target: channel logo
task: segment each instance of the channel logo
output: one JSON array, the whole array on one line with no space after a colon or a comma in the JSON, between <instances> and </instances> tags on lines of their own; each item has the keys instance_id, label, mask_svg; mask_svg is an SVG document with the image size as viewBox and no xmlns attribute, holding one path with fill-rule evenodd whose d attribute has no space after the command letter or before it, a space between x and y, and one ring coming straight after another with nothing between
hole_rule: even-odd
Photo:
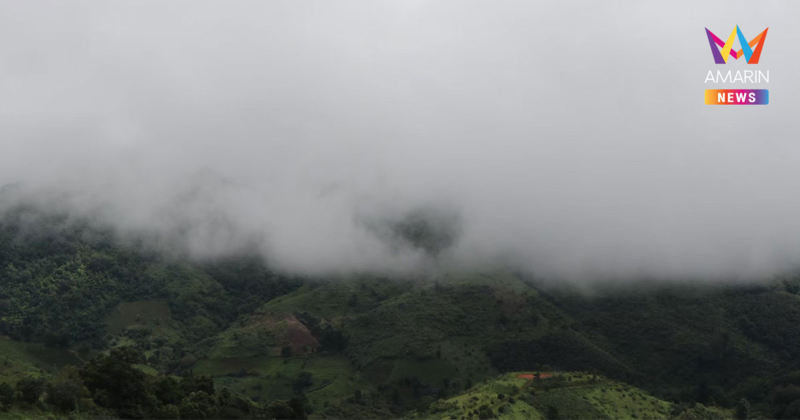
<instances>
[{"instance_id":1,"label":"channel logo","mask_svg":"<svg viewBox=\"0 0 800 420\"><path fill-rule=\"evenodd\" d=\"M705 105L769 105L769 91L765 89L742 89L737 86L724 86L724 84L740 85L745 84L756 84L761 85L769 83L769 70L739 70L733 69L726 72L709 70L704 83L723 84L724 89L705 89ZM737 60L741 57L745 58L747 64L758 64L759 62L769 28L765 29L749 42L737 24L725 42L705 27L708 41L716 64L727 64L730 57ZM734 44L738 40L740 50L733 50Z\"/></svg>"},{"instance_id":2,"label":"channel logo","mask_svg":"<svg viewBox=\"0 0 800 420\"><path fill-rule=\"evenodd\" d=\"M710 105L767 105L769 102L769 91L765 89L710 89L705 91L705 104Z\"/></svg>"},{"instance_id":3,"label":"channel logo","mask_svg":"<svg viewBox=\"0 0 800 420\"><path fill-rule=\"evenodd\" d=\"M714 59L716 64L726 64L729 57L737 59L744 56L748 64L758 64L760 57L766 38L769 27L748 42L742 32L738 25L736 25L728 38L726 42L724 42L707 28L705 28ZM741 47L739 51L732 50L734 41L737 37Z\"/></svg>"}]
</instances>

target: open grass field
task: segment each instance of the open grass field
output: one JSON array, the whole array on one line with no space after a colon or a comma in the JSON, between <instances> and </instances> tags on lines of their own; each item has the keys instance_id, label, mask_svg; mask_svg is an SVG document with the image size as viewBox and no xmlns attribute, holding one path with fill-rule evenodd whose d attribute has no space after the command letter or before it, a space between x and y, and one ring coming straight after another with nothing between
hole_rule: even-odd
<instances>
[{"instance_id":1,"label":"open grass field","mask_svg":"<svg viewBox=\"0 0 800 420\"><path fill-rule=\"evenodd\" d=\"M514 292L535 295L537 294L536 290L529 284L521 280L518 276L506 269L499 267L489 267L478 272L472 271L446 271L432 275L426 284L431 285L437 283L441 285L452 286L466 285L475 286L489 286L496 289L501 289Z\"/></svg>"},{"instance_id":2,"label":"open grass field","mask_svg":"<svg viewBox=\"0 0 800 420\"><path fill-rule=\"evenodd\" d=\"M121 332L126 328L133 326L151 326L155 330L166 329L169 322L172 318L169 306L165 300L147 300L146 301L126 302L119 304L115 311L110 315L108 322L108 331L113 334L117 334Z\"/></svg>"},{"instance_id":3,"label":"open grass field","mask_svg":"<svg viewBox=\"0 0 800 420\"><path fill-rule=\"evenodd\" d=\"M268 314L261 313L247 317L221 333L217 335L208 357L214 359L255 357L262 356L280 356L282 348L287 346L291 348L294 355L302 355L312 352L319 346L319 342L301 322L292 313Z\"/></svg>"},{"instance_id":4,"label":"open grass field","mask_svg":"<svg viewBox=\"0 0 800 420\"><path fill-rule=\"evenodd\" d=\"M21 409L17 407L14 407L7 411L0 410L0 420L18 420L41 419L59 419L64 417L55 413L42 410L37 407ZM79 416L74 418L80 418Z\"/></svg>"},{"instance_id":5,"label":"open grass field","mask_svg":"<svg viewBox=\"0 0 800 420\"><path fill-rule=\"evenodd\" d=\"M292 313L307 312L316 317L329 319L333 319L343 316L364 312L376 307L382 302L391 297L399 295L412 288L412 284L405 282L382 281L379 279L356 279L343 279L334 283L328 282L306 285L292 293L279 297L268 302L260 308L257 312L268 313Z\"/></svg>"},{"instance_id":6,"label":"open grass field","mask_svg":"<svg viewBox=\"0 0 800 420\"><path fill-rule=\"evenodd\" d=\"M293 293L274 299L263 306L258 310L261 312L290 313L303 311L308 312L315 316L323 318L336 318L354 310L347 303L355 293L352 287L331 287L327 285L323 285L318 287L311 287L305 286Z\"/></svg>"},{"instance_id":7,"label":"open grass field","mask_svg":"<svg viewBox=\"0 0 800 420\"><path fill-rule=\"evenodd\" d=\"M456 366L433 359L420 361L411 359L403 359L395 362L388 380L389 383L396 383L407 377L414 377L418 379L422 382L438 388L443 386L443 380L457 377Z\"/></svg>"},{"instance_id":8,"label":"open grass field","mask_svg":"<svg viewBox=\"0 0 800 420\"><path fill-rule=\"evenodd\" d=\"M72 353L66 350L51 348L37 343L26 343L0 337L0 382L5 382L13 385L27 375L38 376L55 372L62 367L69 364L80 366L82 363L80 359Z\"/></svg>"},{"instance_id":9,"label":"open grass field","mask_svg":"<svg viewBox=\"0 0 800 420\"><path fill-rule=\"evenodd\" d=\"M559 373L541 372L539 379L534 379L534 372L517 372L503 375L497 378L481 383L459 395L433 404L429 412L416 414L419 418L432 417L444 419L468 419L487 418L516 419L575 418L594 418L661 419L674 418L673 404L659 399L637 388L598 376L580 372ZM728 418L733 414L725 410L697 406L691 413L701 411L712 418Z\"/></svg>"},{"instance_id":10,"label":"open grass field","mask_svg":"<svg viewBox=\"0 0 800 420\"><path fill-rule=\"evenodd\" d=\"M365 390L373 388L364 382L353 370L348 359L344 357L330 356L297 357L287 358L262 356L260 357L224 359L208 359L199 361L194 369L195 375L208 375L213 377L217 388L227 387L233 391L242 393L257 401L268 402L275 399L289 399L294 393L294 386L303 371L311 374L311 384L303 389L314 407L321 408L324 401L333 401L350 396L358 389Z\"/></svg>"}]
</instances>

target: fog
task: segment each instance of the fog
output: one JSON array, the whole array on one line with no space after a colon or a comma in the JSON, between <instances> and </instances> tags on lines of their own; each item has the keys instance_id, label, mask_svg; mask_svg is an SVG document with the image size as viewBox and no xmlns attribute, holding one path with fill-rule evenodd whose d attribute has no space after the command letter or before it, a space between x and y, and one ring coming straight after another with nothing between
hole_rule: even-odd
<instances>
[{"instance_id":1,"label":"fog","mask_svg":"<svg viewBox=\"0 0 800 420\"><path fill-rule=\"evenodd\" d=\"M546 277L567 280L666 278L718 281L762 278L800 266L800 142L797 137L800 85L796 80L799 5L788 2L671 2L662 6L630 2L392 1L0 2L0 185L14 184L3 189L3 209L23 201L93 219L126 235L151 232L201 259L256 249L274 266L297 273L400 272L427 267L479 268L501 260ZM704 27L725 39L737 23L749 39L770 27L758 69L771 74L769 88L772 102L766 106L706 107L703 98L704 82L707 71L749 69L742 59L724 66L714 65ZM436 239L420 245L418 232L419 225Z\"/></svg>"}]
</instances>

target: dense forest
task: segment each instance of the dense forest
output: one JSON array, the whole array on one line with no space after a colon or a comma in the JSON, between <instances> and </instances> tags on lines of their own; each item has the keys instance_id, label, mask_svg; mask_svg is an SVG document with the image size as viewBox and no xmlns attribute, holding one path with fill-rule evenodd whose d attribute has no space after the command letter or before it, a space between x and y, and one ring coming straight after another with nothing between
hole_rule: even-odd
<instances>
[{"instance_id":1,"label":"dense forest","mask_svg":"<svg viewBox=\"0 0 800 420\"><path fill-rule=\"evenodd\" d=\"M0 412L0 418L71 416L77 418L495 418L514 413L528 417L595 417L636 416L651 418L800 417L800 278L790 275L748 284L650 283L617 285L590 292L545 284L512 270L495 267L479 272L429 272L393 279L372 275L303 278L270 270L268 261L252 255L202 261L157 250L143 238L119 238L113 232L83 221L21 207L4 213L0 221Z\"/></svg>"}]
</instances>

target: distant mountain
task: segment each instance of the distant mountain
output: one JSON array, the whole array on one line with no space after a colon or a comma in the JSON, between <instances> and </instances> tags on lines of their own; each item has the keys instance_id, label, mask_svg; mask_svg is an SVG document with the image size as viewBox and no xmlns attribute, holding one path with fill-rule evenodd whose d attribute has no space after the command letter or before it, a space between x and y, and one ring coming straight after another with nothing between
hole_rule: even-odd
<instances>
[{"instance_id":1,"label":"distant mountain","mask_svg":"<svg viewBox=\"0 0 800 420\"><path fill-rule=\"evenodd\" d=\"M11 394L7 404L0 384L0 404L24 416L80 410L93 416L168 417L179 415L249 416L306 415L318 418L448 417L455 418L578 416L659 418L663 417L712 418L746 410L753 416L796 418L800 413L800 280L788 275L768 284L738 285L647 284L612 287L590 296L582 292L546 287L500 266L477 272L434 272L405 279L386 279L371 275L324 278L301 278L273 271L256 255L203 261L164 256L141 244L119 242L115 234L82 221L20 207L0 217L0 368L0 383L8 383ZM142 400L117 400L102 376L129 378ZM505 372L565 372L538 384ZM59 404L61 392L76 403Z\"/></svg>"}]
</instances>

